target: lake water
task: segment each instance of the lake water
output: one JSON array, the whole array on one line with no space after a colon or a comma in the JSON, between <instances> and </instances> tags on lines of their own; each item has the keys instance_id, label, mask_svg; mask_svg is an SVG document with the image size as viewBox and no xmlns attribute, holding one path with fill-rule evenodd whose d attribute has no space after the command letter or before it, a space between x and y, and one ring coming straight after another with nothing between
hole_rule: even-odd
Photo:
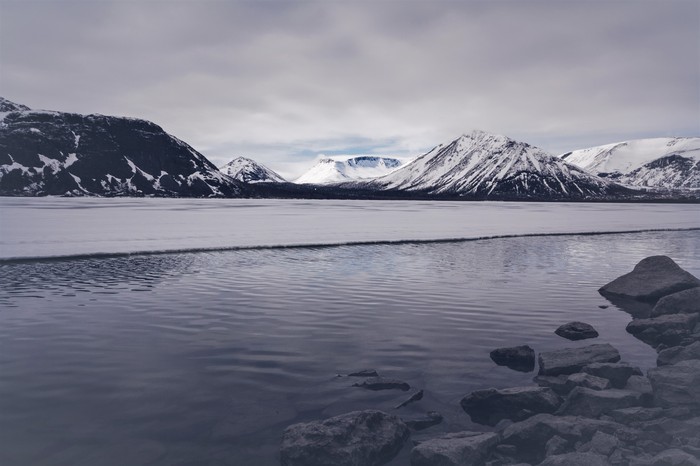
<instances>
[{"instance_id":1,"label":"lake water","mask_svg":"<svg viewBox=\"0 0 700 466\"><path fill-rule=\"evenodd\" d=\"M621 351L623 359L644 368L654 365L655 351L624 332L630 316L600 297L596 290L648 255L667 254L696 276L700 276L700 231L664 231L622 234L521 237L443 243L362 245L287 249L255 249L126 256L0 262L0 465L276 465L282 431L290 424L368 408L387 410L409 418L434 410L445 415L444 423L425 432L434 433L478 428L459 407L459 399L474 389L531 384L534 373L521 373L493 365L487 354L495 347L529 343L537 352L609 341ZM408 381L413 390L373 392L350 386L356 381L335 374L373 367L383 375ZM579 319L593 324L601 334L597 340L569 342L552 333L558 324ZM396 411L393 407L417 389L425 389L425 399ZM409 446L391 464L408 464Z\"/></svg>"}]
</instances>

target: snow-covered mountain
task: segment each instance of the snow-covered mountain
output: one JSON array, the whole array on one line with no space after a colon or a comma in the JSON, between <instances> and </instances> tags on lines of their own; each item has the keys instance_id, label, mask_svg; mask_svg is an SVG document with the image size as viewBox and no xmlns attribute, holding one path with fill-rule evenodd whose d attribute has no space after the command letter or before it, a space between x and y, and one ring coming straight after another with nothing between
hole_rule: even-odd
<instances>
[{"instance_id":1,"label":"snow-covered mountain","mask_svg":"<svg viewBox=\"0 0 700 466\"><path fill-rule=\"evenodd\" d=\"M554 199L581 198L601 196L624 190L622 187L592 175L585 171L526 143L515 141L505 136L490 134L480 130L464 135L445 145L441 145L391 173L371 181L366 185L386 190L411 191L433 194L466 195L481 198L549 198Z\"/></svg>"},{"instance_id":2,"label":"snow-covered mountain","mask_svg":"<svg viewBox=\"0 0 700 466\"><path fill-rule=\"evenodd\" d=\"M246 183L275 182L286 182L286 180L274 171L258 163L251 159L243 157L237 157L229 162L225 165L219 168L221 172L241 182Z\"/></svg>"},{"instance_id":3,"label":"snow-covered mountain","mask_svg":"<svg viewBox=\"0 0 700 466\"><path fill-rule=\"evenodd\" d=\"M103 195L107 196L130 195L182 196L191 197L238 197L242 192L239 183L223 174L204 156L182 141L168 134L155 123L138 119L97 115L84 115L51 111L35 111L0 97L0 195Z\"/></svg>"},{"instance_id":4,"label":"snow-covered mountain","mask_svg":"<svg viewBox=\"0 0 700 466\"><path fill-rule=\"evenodd\" d=\"M341 160L335 160L331 158L323 158L307 172L293 182L300 184L331 184L359 180L365 180L375 178L387 174L401 166L402 162L398 159L374 156L359 156Z\"/></svg>"},{"instance_id":5,"label":"snow-covered mountain","mask_svg":"<svg viewBox=\"0 0 700 466\"><path fill-rule=\"evenodd\" d=\"M629 186L673 189L700 188L700 138L654 138L633 140L573 151L559 156L564 160L599 176L604 177Z\"/></svg>"}]
</instances>

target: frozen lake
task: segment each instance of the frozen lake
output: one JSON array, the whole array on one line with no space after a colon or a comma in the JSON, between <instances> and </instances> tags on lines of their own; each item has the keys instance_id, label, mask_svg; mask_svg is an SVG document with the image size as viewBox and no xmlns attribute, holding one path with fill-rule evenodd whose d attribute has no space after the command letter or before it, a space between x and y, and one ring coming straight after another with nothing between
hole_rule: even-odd
<instances>
[{"instance_id":1,"label":"frozen lake","mask_svg":"<svg viewBox=\"0 0 700 466\"><path fill-rule=\"evenodd\" d=\"M400 201L274 200L225 199L20 198L0 198L0 259L166 251L184 251L279 246L355 244L360 243L484 238L528 234L612 232L658 229L700 228L700 205L685 204L615 204Z\"/></svg>"},{"instance_id":2,"label":"frozen lake","mask_svg":"<svg viewBox=\"0 0 700 466\"><path fill-rule=\"evenodd\" d=\"M2 199L2 258L35 257L28 261L0 261L0 464L63 465L276 465L282 432L288 425L359 409L382 409L411 419L432 410L442 413L446 420L426 433L479 429L459 407L459 399L474 389L529 385L535 372L521 373L493 365L487 354L495 347L528 344L539 351L607 342L619 348L624 360L644 368L654 365L656 352L624 331L631 317L602 298L596 290L648 255L667 254L696 276L700 276L700 234L699 230L500 238L458 242L347 245L334 247L262 248L104 257L45 258L49 256L143 251L458 238L507 235L697 227L697 206L658 205L288 201L244 201L145 199ZM368 368L412 384L411 392L372 392L350 386L356 381L335 374ZM590 322L601 332L598 339L570 343L552 333L560 324L573 320ZM416 390L425 389L425 399L397 411L392 408ZM390 465L408 465L409 445Z\"/></svg>"}]
</instances>

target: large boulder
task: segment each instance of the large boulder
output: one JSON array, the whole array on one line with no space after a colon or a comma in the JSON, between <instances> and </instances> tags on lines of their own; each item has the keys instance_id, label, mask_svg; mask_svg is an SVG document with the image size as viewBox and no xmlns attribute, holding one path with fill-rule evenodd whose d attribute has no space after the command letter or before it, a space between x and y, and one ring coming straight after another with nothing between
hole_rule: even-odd
<instances>
[{"instance_id":1,"label":"large boulder","mask_svg":"<svg viewBox=\"0 0 700 466\"><path fill-rule=\"evenodd\" d=\"M570 415L576 415L595 418L603 414L613 410L637 406L641 405L641 394L637 392L617 389L601 390L594 390L583 387L576 387L569 395L559 410L557 414Z\"/></svg>"},{"instance_id":2,"label":"large boulder","mask_svg":"<svg viewBox=\"0 0 700 466\"><path fill-rule=\"evenodd\" d=\"M525 372L533 371L535 366L535 352L530 346L526 345L500 348L491 351L490 356L495 363L501 366L505 366L514 370Z\"/></svg>"},{"instance_id":3,"label":"large boulder","mask_svg":"<svg viewBox=\"0 0 700 466\"><path fill-rule=\"evenodd\" d=\"M620 355L617 349L607 343L605 344L596 344L578 348L570 348L547 352L540 353L538 359L540 368L538 373L542 375L555 376L565 374L572 374L581 371L584 366L600 362L618 362L620 359Z\"/></svg>"},{"instance_id":4,"label":"large boulder","mask_svg":"<svg viewBox=\"0 0 700 466\"><path fill-rule=\"evenodd\" d=\"M608 296L630 298L641 301L655 301L664 296L687 289L700 286L700 280L681 268L670 258L666 256L652 256L644 259L635 266L633 271L618 278L600 288L599 292L604 296Z\"/></svg>"},{"instance_id":5,"label":"large boulder","mask_svg":"<svg viewBox=\"0 0 700 466\"><path fill-rule=\"evenodd\" d=\"M659 352L657 359L657 366L661 366L675 364L681 361L695 359L700 359L700 341L696 341L690 345L684 346L670 347Z\"/></svg>"},{"instance_id":6,"label":"large boulder","mask_svg":"<svg viewBox=\"0 0 700 466\"><path fill-rule=\"evenodd\" d=\"M689 336L698 320L699 314L671 314L645 319L634 319L626 327L627 332L648 344L655 347L661 344L672 346L676 346L685 338Z\"/></svg>"},{"instance_id":7,"label":"large boulder","mask_svg":"<svg viewBox=\"0 0 700 466\"><path fill-rule=\"evenodd\" d=\"M655 402L661 406L666 407L683 406L700 407L700 360L694 359L679 362L675 364L653 368L648 371L648 377L651 383L653 389Z\"/></svg>"},{"instance_id":8,"label":"large boulder","mask_svg":"<svg viewBox=\"0 0 700 466\"><path fill-rule=\"evenodd\" d=\"M591 452L572 452L564 454L549 456L542 462L538 466L609 466L610 464L605 456Z\"/></svg>"},{"instance_id":9,"label":"large boulder","mask_svg":"<svg viewBox=\"0 0 700 466\"><path fill-rule=\"evenodd\" d=\"M656 304L651 311L651 317L656 317L660 315L682 313L700 313L700 287L694 287L662 297Z\"/></svg>"},{"instance_id":10,"label":"large boulder","mask_svg":"<svg viewBox=\"0 0 700 466\"><path fill-rule=\"evenodd\" d=\"M409 429L398 417L374 410L366 410L347 413L324 420L292 425L284 431L281 449L281 465L286 466L322 466L331 464L339 466L375 466L384 464L392 459L401 449L409 436Z\"/></svg>"},{"instance_id":11,"label":"large boulder","mask_svg":"<svg viewBox=\"0 0 700 466\"><path fill-rule=\"evenodd\" d=\"M555 330L556 334L564 338L574 341L586 339L595 338L599 336L598 332L589 324L583 322L575 321L562 325Z\"/></svg>"},{"instance_id":12,"label":"large boulder","mask_svg":"<svg viewBox=\"0 0 700 466\"><path fill-rule=\"evenodd\" d=\"M459 466L483 464L484 460L488 457L500 440L500 434L494 433L457 432L422 442L412 450L410 460L411 466Z\"/></svg>"},{"instance_id":13,"label":"large boulder","mask_svg":"<svg viewBox=\"0 0 700 466\"><path fill-rule=\"evenodd\" d=\"M595 363L584 366L582 372L609 380L613 388L624 388L629 378L635 374L641 374L640 369L627 364L617 362L619 363Z\"/></svg>"},{"instance_id":14,"label":"large boulder","mask_svg":"<svg viewBox=\"0 0 700 466\"><path fill-rule=\"evenodd\" d=\"M561 404L562 399L549 388L537 387L517 387L498 390L493 388L475 391L464 397L461 401L461 406L474 422L493 426L503 419L509 419L515 421L519 421L539 413L551 413L557 410Z\"/></svg>"}]
</instances>

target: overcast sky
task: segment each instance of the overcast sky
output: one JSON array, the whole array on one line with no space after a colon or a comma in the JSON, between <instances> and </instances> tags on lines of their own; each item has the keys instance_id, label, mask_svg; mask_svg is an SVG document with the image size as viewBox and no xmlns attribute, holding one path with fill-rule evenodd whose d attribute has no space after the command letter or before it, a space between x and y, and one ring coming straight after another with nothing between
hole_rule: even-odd
<instances>
[{"instance_id":1,"label":"overcast sky","mask_svg":"<svg viewBox=\"0 0 700 466\"><path fill-rule=\"evenodd\" d=\"M663 136L700 136L700 2L696 0L572 1L279 1L0 1L0 95L33 108L132 116L152 120L220 165L239 155L251 157L288 176L298 175L319 155L368 153L413 156L475 128L507 135L555 153L633 138Z\"/></svg>"}]
</instances>

